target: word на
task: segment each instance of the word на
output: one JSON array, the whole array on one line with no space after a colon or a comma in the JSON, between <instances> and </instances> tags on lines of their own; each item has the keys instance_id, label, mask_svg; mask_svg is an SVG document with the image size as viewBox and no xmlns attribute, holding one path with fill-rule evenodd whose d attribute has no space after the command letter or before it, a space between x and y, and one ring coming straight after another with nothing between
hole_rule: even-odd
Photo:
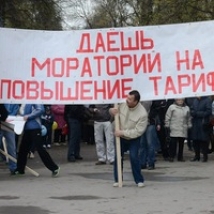
<instances>
[{"instance_id":1,"label":"word \u043d\u0430","mask_svg":"<svg viewBox=\"0 0 214 214\"><path fill-rule=\"evenodd\" d=\"M133 83L133 78L126 78L128 79L113 80L91 81L87 80L81 81L75 81L71 87L66 87L63 81L55 81L52 88L47 88L45 81L27 81L25 82L21 80L17 80L11 81L13 80L4 79L0 80L0 98L13 99L22 101L23 100L41 100L41 102L48 101L87 101L94 100L92 101L101 100L109 100L115 98L122 99L126 97L128 93L132 88Z\"/></svg>"}]
</instances>

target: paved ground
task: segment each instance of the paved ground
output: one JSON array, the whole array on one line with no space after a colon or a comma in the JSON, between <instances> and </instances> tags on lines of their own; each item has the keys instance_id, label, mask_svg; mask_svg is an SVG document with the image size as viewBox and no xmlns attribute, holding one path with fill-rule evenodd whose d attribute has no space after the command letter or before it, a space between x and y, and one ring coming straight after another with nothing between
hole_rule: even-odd
<instances>
[{"instance_id":1,"label":"paved ground","mask_svg":"<svg viewBox=\"0 0 214 214\"><path fill-rule=\"evenodd\" d=\"M90 145L82 144L82 155L85 160L74 163L67 163L66 158L67 147L54 147L49 150L55 161L60 164L61 170L60 178L52 178L50 173L42 164L37 155L35 159L28 161L28 165L40 173L40 177L35 177L28 172L23 176L10 176L4 163L0 163L0 214L21 214L25 213L36 214L115 214L187 214L214 214L214 154L210 155L209 163L195 162L194 163L189 161L193 154L185 149L185 154L186 162L182 163L176 161L172 163L166 162L162 160L161 156L157 157L156 169L152 171L142 170L145 180L146 188L139 188L134 184L130 169L129 161L127 156L124 166L124 186L121 188L112 188L113 180L112 165L97 166L94 164L96 160L95 145Z\"/></svg>"}]
</instances>

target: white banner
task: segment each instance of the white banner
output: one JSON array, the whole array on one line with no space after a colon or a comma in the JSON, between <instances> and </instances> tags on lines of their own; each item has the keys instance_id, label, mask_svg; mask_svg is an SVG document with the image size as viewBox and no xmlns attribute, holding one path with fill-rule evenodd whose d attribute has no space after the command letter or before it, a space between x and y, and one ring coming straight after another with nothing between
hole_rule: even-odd
<instances>
[{"instance_id":1,"label":"white banner","mask_svg":"<svg viewBox=\"0 0 214 214\"><path fill-rule=\"evenodd\" d=\"M0 99L2 103L20 103L63 104L118 103L123 102L130 90L139 90L142 100L152 100L209 95L213 94L214 88L214 62L212 53L214 49L214 21L169 25L124 28L69 31L50 31L24 30L0 28Z\"/></svg>"}]
</instances>

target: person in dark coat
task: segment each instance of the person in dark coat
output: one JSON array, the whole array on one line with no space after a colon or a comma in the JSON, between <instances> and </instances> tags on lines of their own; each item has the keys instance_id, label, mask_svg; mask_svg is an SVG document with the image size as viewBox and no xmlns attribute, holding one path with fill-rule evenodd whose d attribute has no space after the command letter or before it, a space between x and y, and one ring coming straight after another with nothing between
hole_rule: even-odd
<instances>
[{"instance_id":1,"label":"person in dark coat","mask_svg":"<svg viewBox=\"0 0 214 214\"><path fill-rule=\"evenodd\" d=\"M85 109L84 105L65 105L64 116L65 121L67 122L68 128L68 149L67 158L68 162L75 162L76 160L80 160L84 159L80 156L80 152L81 132L81 127L84 120Z\"/></svg>"},{"instance_id":2,"label":"person in dark coat","mask_svg":"<svg viewBox=\"0 0 214 214\"><path fill-rule=\"evenodd\" d=\"M160 144L157 134L157 131L160 130L160 120L157 109L155 108L154 107L153 102L151 102L151 108L149 105L147 109L148 115L148 124L146 130L142 136L141 137L140 151L139 155L141 164L141 169L146 169L151 170L155 169L155 151L159 150L160 146L159 144ZM141 104L144 106L145 102Z\"/></svg>"},{"instance_id":3,"label":"person in dark coat","mask_svg":"<svg viewBox=\"0 0 214 214\"><path fill-rule=\"evenodd\" d=\"M188 149L189 151L193 151L193 142L191 136L192 138L191 130L192 132L192 128L189 128L188 131L188 135L186 141L187 139L187 143ZM192 105L195 98L196 97L188 97L190 98L185 98L185 102L188 107L191 108Z\"/></svg>"},{"instance_id":4,"label":"person in dark coat","mask_svg":"<svg viewBox=\"0 0 214 214\"><path fill-rule=\"evenodd\" d=\"M193 159L190 160L193 161L200 161L200 152L202 152L203 156L202 162L207 162L208 158L208 148L210 132L212 131L212 129L209 125L209 119L212 114L212 100L208 97L198 97L193 100L193 102L190 111L192 118L192 136L195 153L195 155Z\"/></svg>"},{"instance_id":5,"label":"person in dark coat","mask_svg":"<svg viewBox=\"0 0 214 214\"><path fill-rule=\"evenodd\" d=\"M0 104L0 121L5 121L8 115L8 112L4 105L5 104Z\"/></svg>"},{"instance_id":6,"label":"person in dark coat","mask_svg":"<svg viewBox=\"0 0 214 214\"><path fill-rule=\"evenodd\" d=\"M164 159L168 161L169 155L168 151L169 143L167 140L167 137L165 129L165 115L168 108L174 101L174 99L171 99L167 100L159 100L153 101L154 110L155 108L160 119L160 127L157 133L161 148L161 152Z\"/></svg>"}]
</instances>

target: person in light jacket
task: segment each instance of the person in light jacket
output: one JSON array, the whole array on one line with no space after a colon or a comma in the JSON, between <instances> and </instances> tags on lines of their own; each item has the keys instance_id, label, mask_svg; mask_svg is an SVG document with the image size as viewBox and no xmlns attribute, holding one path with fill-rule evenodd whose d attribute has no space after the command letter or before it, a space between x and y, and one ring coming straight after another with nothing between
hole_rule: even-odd
<instances>
[{"instance_id":1,"label":"person in light jacket","mask_svg":"<svg viewBox=\"0 0 214 214\"><path fill-rule=\"evenodd\" d=\"M165 118L165 126L169 133L170 138L169 149L169 162L173 162L176 155L177 145L178 142L178 151L177 160L182 162L184 161L183 156L184 140L187 138L188 134L188 129L190 129L192 125L191 122L190 108L184 103L184 99L175 99L175 102L171 105L169 107L166 113Z\"/></svg>"},{"instance_id":2,"label":"person in light jacket","mask_svg":"<svg viewBox=\"0 0 214 214\"><path fill-rule=\"evenodd\" d=\"M147 112L140 102L140 95L138 91L134 90L130 92L127 97L126 103L121 104L118 109L116 108L111 108L109 112L113 115L119 114L120 124L119 123L120 129L115 131L115 136L120 137L121 149L121 158L122 156L121 164L121 168L123 168L123 162L124 152L129 151L131 167L134 180L138 187L144 187L144 178L141 172L141 168L139 154L141 136L145 131L147 127L148 120L148 116ZM114 167L114 175L115 183L112 185L115 187L119 186L118 180L117 167L117 159L115 156Z\"/></svg>"}]
</instances>

